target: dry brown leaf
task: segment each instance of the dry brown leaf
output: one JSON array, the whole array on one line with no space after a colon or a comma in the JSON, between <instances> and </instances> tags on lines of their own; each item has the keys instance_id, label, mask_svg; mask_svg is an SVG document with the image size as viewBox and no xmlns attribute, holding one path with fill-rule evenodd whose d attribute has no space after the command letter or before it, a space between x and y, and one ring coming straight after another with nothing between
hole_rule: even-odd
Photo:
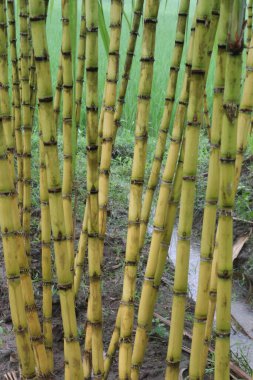
<instances>
[{"instance_id":1,"label":"dry brown leaf","mask_svg":"<svg viewBox=\"0 0 253 380\"><path fill-rule=\"evenodd\" d=\"M233 246L233 261L237 258L241 251L244 245L248 240L252 232L252 230L249 230L251 231L246 234L241 235L235 242Z\"/></svg>"}]
</instances>

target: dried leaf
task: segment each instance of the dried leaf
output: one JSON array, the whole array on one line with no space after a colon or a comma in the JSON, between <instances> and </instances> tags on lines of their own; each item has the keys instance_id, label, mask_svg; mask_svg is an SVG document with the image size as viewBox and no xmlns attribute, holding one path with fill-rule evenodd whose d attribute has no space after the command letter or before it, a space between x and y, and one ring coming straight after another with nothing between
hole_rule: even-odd
<instances>
[{"instance_id":1,"label":"dried leaf","mask_svg":"<svg viewBox=\"0 0 253 380\"><path fill-rule=\"evenodd\" d=\"M250 232L246 234L241 235L236 241L233 246L233 261L237 258L241 251L244 245L248 240L250 236L252 231L250 229Z\"/></svg>"}]
</instances>

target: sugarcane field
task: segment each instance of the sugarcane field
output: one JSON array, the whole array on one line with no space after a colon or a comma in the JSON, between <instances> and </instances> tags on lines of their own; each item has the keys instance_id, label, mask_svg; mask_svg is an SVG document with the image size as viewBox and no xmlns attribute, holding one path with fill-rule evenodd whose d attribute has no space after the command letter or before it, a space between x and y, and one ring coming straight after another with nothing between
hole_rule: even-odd
<instances>
[{"instance_id":1,"label":"sugarcane field","mask_svg":"<svg viewBox=\"0 0 253 380\"><path fill-rule=\"evenodd\" d=\"M253 22L253 0L0 0L0 380L53 380L161 380L253 380Z\"/></svg>"}]
</instances>

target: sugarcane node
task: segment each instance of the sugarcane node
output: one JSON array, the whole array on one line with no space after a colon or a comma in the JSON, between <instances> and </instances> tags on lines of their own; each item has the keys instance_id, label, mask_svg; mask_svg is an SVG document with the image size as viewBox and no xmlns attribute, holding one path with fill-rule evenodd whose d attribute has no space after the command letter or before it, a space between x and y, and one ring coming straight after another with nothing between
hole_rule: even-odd
<instances>
[{"instance_id":1,"label":"sugarcane node","mask_svg":"<svg viewBox=\"0 0 253 380\"><path fill-rule=\"evenodd\" d=\"M226 270L220 271L218 269L217 273L217 277L224 280L228 280L232 278L232 272L234 271L230 270Z\"/></svg>"},{"instance_id":2,"label":"sugarcane node","mask_svg":"<svg viewBox=\"0 0 253 380\"><path fill-rule=\"evenodd\" d=\"M148 57L141 57L140 60L141 63L152 63L152 65L155 61L155 58L152 56Z\"/></svg>"},{"instance_id":3,"label":"sugarcane node","mask_svg":"<svg viewBox=\"0 0 253 380\"><path fill-rule=\"evenodd\" d=\"M251 115L252 111L252 108L240 108L239 111L241 113L243 113Z\"/></svg>"},{"instance_id":4,"label":"sugarcane node","mask_svg":"<svg viewBox=\"0 0 253 380\"><path fill-rule=\"evenodd\" d=\"M63 90L67 91L67 92L72 90L73 88L73 83L69 84L63 84L62 86Z\"/></svg>"},{"instance_id":5,"label":"sugarcane node","mask_svg":"<svg viewBox=\"0 0 253 380\"><path fill-rule=\"evenodd\" d=\"M205 26L207 28L209 28L210 23L210 19L206 16L203 17L205 18L198 18L197 16L196 20L196 24L201 24Z\"/></svg>"},{"instance_id":6,"label":"sugarcane node","mask_svg":"<svg viewBox=\"0 0 253 380\"><path fill-rule=\"evenodd\" d=\"M217 331L216 329L215 333L215 337L218 338L222 339L226 339L230 337L230 332Z\"/></svg>"},{"instance_id":7,"label":"sugarcane node","mask_svg":"<svg viewBox=\"0 0 253 380\"><path fill-rule=\"evenodd\" d=\"M98 145L92 145L88 146L87 144L86 149L88 152L95 151L99 150L98 149Z\"/></svg>"},{"instance_id":8,"label":"sugarcane node","mask_svg":"<svg viewBox=\"0 0 253 380\"><path fill-rule=\"evenodd\" d=\"M206 71L202 69L198 69L192 68L192 75L203 76L205 76Z\"/></svg>"},{"instance_id":9,"label":"sugarcane node","mask_svg":"<svg viewBox=\"0 0 253 380\"><path fill-rule=\"evenodd\" d=\"M195 127L199 128L201 126L201 122L196 121L192 120L194 121L189 121L187 122L187 126L191 127Z\"/></svg>"},{"instance_id":10,"label":"sugarcane node","mask_svg":"<svg viewBox=\"0 0 253 380\"><path fill-rule=\"evenodd\" d=\"M162 226L153 225L153 229L154 231L163 233L165 231L165 227L164 226L160 227Z\"/></svg>"},{"instance_id":11,"label":"sugarcane node","mask_svg":"<svg viewBox=\"0 0 253 380\"><path fill-rule=\"evenodd\" d=\"M170 141L176 144L180 144L181 143L181 139L179 137L179 139L171 137L170 136Z\"/></svg>"},{"instance_id":12,"label":"sugarcane node","mask_svg":"<svg viewBox=\"0 0 253 380\"><path fill-rule=\"evenodd\" d=\"M8 281L20 281L20 276L16 274L10 275L12 274L10 274L6 276Z\"/></svg>"},{"instance_id":13,"label":"sugarcane node","mask_svg":"<svg viewBox=\"0 0 253 380\"><path fill-rule=\"evenodd\" d=\"M173 71L177 73L178 71L179 73L180 67L175 66L171 66L170 69L170 71ZM178 41L177 44L179 43Z\"/></svg>"},{"instance_id":14,"label":"sugarcane node","mask_svg":"<svg viewBox=\"0 0 253 380\"><path fill-rule=\"evenodd\" d=\"M144 182L144 180L140 179L131 179L131 185L143 186Z\"/></svg>"},{"instance_id":15,"label":"sugarcane node","mask_svg":"<svg viewBox=\"0 0 253 380\"><path fill-rule=\"evenodd\" d=\"M179 234L177 234L178 240L187 241L189 241L191 238L192 237L186 234L188 233L184 232L181 234L177 233Z\"/></svg>"},{"instance_id":16,"label":"sugarcane node","mask_svg":"<svg viewBox=\"0 0 253 380\"><path fill-rule=\"evenodd\" d=\"M129 336L125 337L120 337L119 341L119 345L124 344L131 344L132 342L132 336Z\"/></svg>"},{"instance_id":17,"label":"sugarcane node","mask_svg":"<svg viewBox=\"0 0 253 380\"><path fill-rule=\"evenodd\" d=\"M31 131L32 130L32 126L30 125L23 125L22 127L23 131Z\"/></svg>"},{"instance_id":18,"label":"sugarcane node","mask_svg":"<svg viewBox=\"0 0 253 380\"><path fill-rule=\"evenodd\" d=\"M137 266L138 262L136 260L134 261L125 260L125 266Z\"/></svg>"},{"instance_id":19,"label":"sugarcane node","mask_svg":"<svg viewBox=\"0 0 253 380\"><path fill-rule=\"evenodd\" d=\"M174 102L175 100L175 98L173 97L166 97L165 100L165 102Z\"/></svg>"},{"instance_id":20,"label":"sugarcane node","mask_svg":"<svg viewBox=\"0 0 253 380\"><path fill-rule=\"evenodd\" d=\"M98 72L98 67L96 66L97 67L92 66L90 67L86 67L86 72Z\"/></svg>"},{"instance_id":21,"label":"sugarcane node","mask_svg":"<svg viewBox=\"0 0 253 380\"><path fill-rule=\"evenodd\" d=\"M125 97L119 97L118 99L118 103L125 104ZM126 78L126 79L130 79L128 78L130 77Z\"/></svg>"},{"instance_id":22,"label":"sugarcane node","mask_svg":"<svg viewBox=\"0 0 253 380\"><path fill-rule=\"evenodd\" d=\"M155 277L150 277L144 276L144 281L148 282L152 282L153 284L154 278Z\"/></svg>"},{"instance_id":23,"label":"sugarcane node","mask_svg":"<svg viewBox=\"0 0 253 380\"><path fill-rule=\"evenodd\" d=\"M101 379L102 380L103 379L103 375L100 371L99 373L95 374L94 372L92 377L94 378L92 379Z\"/></svg>"},{"instance_id":24,"label":"sugarcane node","mask_svg":"<svg viewBox=\"0 0 253 380\"><path fill-rule=\"evenodd\" d=\"M133 369L139 371L141 368L141 363L139 364L133 364L131 365L131 369Z\"/></svg>"},{"instance_id":25,"label":"sugarcane node","mask_svg":"<svg viewBox=\"0 0 253 380\"><path fill-rule=\"evenodd\" d=\"M166 359L166 361L165 361L167 366L179 366L180 362L180 360L174 360L173 357L170 359Z\"/></svg>"},{"instance_id":26,"label":"sugarcane node","mask_svg":"<svg viewBox=\"0 0 253 380\"><path fill-rule=\"evenodd\" d=\"M45 287L51 287L54 283L51 281L42 281L42 285Z\"/></svg>"},{"instance_id":27,"label":"sugarcane node","mask_svg":"<svg viewBox=\"0 0 253 380\"><path fill-rule=\"evenodd\" d=\"M94 238L94 239L98 238L98 233L89 233L88 231L88 238Z\"/></svg>"},{"instance_id":28,"label":"sugarcane node","mask_svg":"<svg viewBox=\"0 0 253 380\"><path fill-rule=\"evenodd\" d=\"M215 16L220 16L220 12L217 8L217 10L213 9L215 10L212 10L211 14Z\"/></svg>"},{"instance_id":29,"label":"sugarcane node","mask_svg":"<svg viewBox=\"0 0 253 380\"><path fill-rule=\"evenodd\" d=\"M41 335L37 336L30 336L30 338L31 342L36 343L43 343L43 336Z\"/></svg>"},{"instance_id":30,"label":"sugarcane node","mask_svg":"<svg viewBox=\"0 0 253 380\"><path fill-rule=\"evenodd\" d=\"M0 83L0 88L4 90L8 90L9 89L9 85L8 84ZM0 58L4 56L2 55L0 55Z\"/></svg>"},{"instance_id":31,"label":"sugarcane node","mask_svg":"<svg viewBox=\"0 0 253 380\"><path fill-rule=\"evenodd\" d=\"M173 290L173 295L175 296L182 297L186 297L187 295L187 291L178 291L174 289Z\"/></svg>"},{"instance_id":32,"label":"sugarcane node","mask_svg":"<svg viewBox=\"0 0 253 380\"><path fill-rule=\"evenodd\" d=\"M78 78L77 77L76 82L82 84L84 83L84 79L82 78ZM80 57L78 57L78 59L83 59ZM81 100L79 100L79 101L81 105Z\"/></svg>"},{"instance_id":33,"label":"sugarcane node","mask_svg":"<svg viewBox=\"0 0 253 380\"><path fill-rule=\"evenodd\" d=\"M102 327L102 322L100 321L95 321L87 320L87 325L89 325L95 328L99 328Z\"/></svg>"},{"instance_id":34,"label":"sugarcane node","mask_svg":"<svg viewBox=\"0 0 253 380\"><path fill-rule=\"evenodd\" d=\"M231 102L232 103L227 103L223 104L223 108L227 117L232 124L238 116L239 106L238 104Z\"/></svg>"},{"instance_id":35,"label":"sugarcane node","mask_svg":"<svg viewBox=\"0 0 253 380\"><path fill-rule=\"evenodd\" d=\"M141 219L140 222L141 224L148 225L148 222L150 221L143 219Z\"/></svg>"},{"instance_id":36,"label":"sugarcane node","mask_svg":"<svg viewBox=\"0 0 253 380\"><path fill-rule=\"evenodd\" d=\"M151 18L144 18L143 22L145 23L143 24L157 24L158 21L157 18L153 18L149 17Z\"/></svg>"},{"instance_id":37,"label":"sugarcane node","mask_svg":"<svg viewBox=\"0 0 253 380\"><path fill-rule=\"evenodd\" d=\"M110 174L110 170L106 169L99 169L99 174L104 174L102 175L109 176ZM107 205L106 206L107 208Z\"/></svg>"},{"instance_id":38,"label":"sugarcane node","mask_svg":"<svg viewBox=\"0 0 253 380\"><path fill-rule=\"evenodd\" d=\"M146 133L142 135L135 135L135 140L139 141L138 140L146 141L148 138L148 134Z\"/></svg>"},{"instance_id":39,"label":"sugarcane node","mask_svg":"<svg viewBox=\"0 0 253 380\"><path fill-rule=\"evenodd\" d=\"M120 55L119 51L115 50L117 51L109 51L108 55L110 56L114 56L119 57Z\"/></svg>"},{"instance_id":40,"label":"sugarcane node","mask_svg":"<svg viewBox=\"0 0 253 380\"><path fill-rule=\"evenodd\" d=\"M131 30L130 33L130 35L136 36L140 36L139 35L138 31Z\"/></svg>"},{"instance_id":41,"label":"sugarcane node","mask_svg":"<svg viewBox=\"0 0 253 380\"><path fill-rule=\"evenodd\" d=\"M67 343L78 342L79 342L79 338L76 336L74 336L70 335L69 337L64 337L64 339Z\"/></svg>"},{"instance_id":42,"label":"sugarcane node","mask_svg":"<svg viewBox=\"0 0 253 380\"><path fill-rule=\"evenodd\" d=\"M121 28L121 22L116 22L118 23L110 23L109 27L113 29L117 28Z\"/></svg>"},{"instance_id":43,"label":"sugarcane node","mask_svg":"<svg viewBox=\"0 0 253 380\"><path fill-rule=\"evenodd\" d=\"M17 194L18 193L14 190L12 190L10 191L0 192L0 197L15 197Z\"/></svg>"},{"instance_id":44,"label":"sugarcane node","mask_svg":"<svg viewBox=\"0 0 253 380\"><path fill-rule=\"evenodd\" d=\"M72 283L67 283L65 284L57 284L57 287L58 291L67 291L72 289Z\"/></svg>"},{"instance_id":45,"label":"sugarcane node","mask_svg":"<svg viewBox=\"0 0 253 380\"><path fill-rule=\"evenodd\" d=\"M250 66L246 66L246 71L249 72L253 72L253 67ZM252 48L251 46L250 48Z\"/></svg>"},{"instance_id":46,"label":"sugarcane node","mask_svg":"<svg viewBox=\"0 0 253 380\"><path fill-rule=\"evenodd\" d=\"M204 317L198 317L194 316L194 322L198 323L199 324L205 324L207 320L207 317L203 316Z\"/></svg>"},{"instance_id":47,"label":"sugarcane node","mask_svg":"<svg viewBox=\"0 0 253 380\"><path fill-rule=\"evenodd\" d=\"M14 330L15 334L22 335L26 334L28 331L27 327L22 327L20 324L16 329L14 326Z\"/></svg>"},{"instance_id":48,"label":"sugarcane node","mask_svg":"<svg viewBox=\"0 0 253 380\"><path fill-rule=\"evenodd\" d=\"M178 16L183 17L188 17L188 12L180 12L179 10L178 15Z\"/></svg>"},{"instance_id":49,"label":"sugarcane node","mask_svg":"<svg viewBox=\"0 0 253 380\"><path fill-rule=\"evenodd\" d=\"M86 32L89 33L97 33L98 31L98 27L96 26L91 25L93 26L89 27L86 26Z\"/></svg>"},{"instance_id":50,"label":"sugarcane node","mask_svg":"<svg viewBox=\"0 0 253 380\"><path fill-rule=\"evenodd\" d=\"M196 175L185 175L181 178L185 181L195 182L196 180Z\"/></svg>"},{"instance_id":51,"label":"sugarcane node","mask_svg":"<svg viewBox=\"0 0 253 380\"><path fill-rule=\"evenodd\" d=\"M53 96L48 96L50 97L38 98L39 103L51 103L53 100Z\"/></svg>"},{"instance_id":52,"label":"sugarcane node","mask_svg":"<svg viewBox=\"0 0 253 380\"><path fill-rule=\"evenodd\" d=\"M115 112L115 107L113 106L105 105L103 106L105 111L113 113Z\"/></svg>"},{"instance_id":53,"label":"sugarcane node","mask_svg":"<svg viewBox=\"0 0 253 380\"><path fill-rule=\"evenodd\" d=\"M157 185L149 186L149 185L145 188L149 191L153 191L152 192L156 190ZM162 161L162 159L157 160L160 161Z\"/></svg>"},{"instance_id":54,"label":"sugarcane node","mask_svg":"<svg viewBox=\"0 0 253 380\"><path fill-rule=\"evenodd\" d=\"M109 83L117 84L118 80L119 79L114 79L106 78L106 82Z\"/></svg>"},{"instance_id":55,"label":"sugarcane node","mask_svg":"<svg viewBox=\"0 0 253 380\"><path fill-rule=\"evenodd\" d=\"M162 179L161 182L162 185L166 185L167 186L172 185L173 181L174 180L166 179Z\"/></svg>"},{"instance_id":56,"label":"sugarcane node","mask_svg":"<svg viewBox=\"0 0 253 380\"><path fill-rule=\"evenodd\" d=\"M134 57L135 55L135 53L130 51L127 51L126 55L127 54L129 56ZM127 78L126 77L126 79L127 79Z\"/></svg>"},{"instance_id":57,"label":"sugarcane node","mask_svg":"<svg viewBox=\"0 0 253 380\"><path fill-rule=\"evenodd\" d=\"M234 164L236 160L234 157L229 157L230 156L226 157L220 157L220 162L224 164Z\"/></svg>"},{"instance_id":58,"label":"sugarcane node","mask_svg":"<svg viewBox=\"0 0 253 380\"><path fill-rule=\"evenodd\" d=\"M93 275L89 275L89 278L90 282L100 282L101 280L101 275L96 273L95 271Z\"/></svg>"},{"instance_id":59,"label":"sugarcane node","mask_svg":"<svg viewBox=\"0 0 253 380\"><path fill-rule=\"evenodd\" d=\"M55 146L57 146L57 141L53 139L55 138L52 136L50 140L51 141L43 141L43 145L46 147Z\"/></svg>"},{"instance_id":60,"label":"sugarcane node","mask_svg":"<svg viewBox=\"0 0 253 380\"><path fill-rule=\"evenodd\" d=\"M217 143L210 143L210 147L212 150L216 149L220 149L221 143L219 142Z\"/></svg>"},{"instance_id":61,"label":"sugarcane node","mask_svg":"<svg viewBox=\"0 0 253 380\"><path fill-rule=\"evenodd\" d=\"M61 19L62 23L67 25L68 23L69 25L69 18L65 17L62 17Z\"/></svg>"}]
</instances>

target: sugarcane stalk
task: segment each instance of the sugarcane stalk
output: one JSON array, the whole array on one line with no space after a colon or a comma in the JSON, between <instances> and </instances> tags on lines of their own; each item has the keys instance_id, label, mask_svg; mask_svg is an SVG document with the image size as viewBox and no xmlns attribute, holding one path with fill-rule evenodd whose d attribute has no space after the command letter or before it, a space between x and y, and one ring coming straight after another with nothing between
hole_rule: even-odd
<instances>
[{"instance_id":1,"label":"sugarcane stalk","mask_svg":"<svg viewBox=\"0 0 253 380\"><path fill-rule=\"evenodd\" d=\"M19 87L20 83L19 80L18 61L16 43L16 33L15 10L15 5L13 0L8 0L7 4L8 16L9 39L10 49L10 57L12 65L12 101L13 105L12 116L12 128L14 132L15 138L16 149L17 163L17 182L18 202L20 213L20 217L22 221L23 197L23 157L22 159L23 151L23 141L21 125L21 113L20 96Z\"/></svg>"},{"instance_id":2,"label":"sugarcane stalk","mask_svg":"<svg viewBox=\"0 0 253 380\"><path fill-rule=\"evenodd\" d=\"M30 18L34 52L37 77L37 82L39 105L40 109L39 120L42 130L43 143L45 148L46 160L47 183L49 196L49 202L52 233L54 244L56 271L62 314L63 327L65 340L65 356L69 364L71 378L76 379L83 379L83 375L80 348L78 337L74 300L74 294L72 284L72 275L70 269L70 256L66 254L67 250L66 231L65 227L61 184L60 179L59 164L57 146L56 127L54 122L53 109L52 85L50 71L50 64L47 45L45 9L45 1L38 2L34 0L29 0Z\"/></svg>"},{"instance_id":3,"label":"sugarcane stalk","mask_svg":"<svg viewBox=\"0 0 253 380\"><path fill-rule=\"evenodd\" d=\"M26 0L20 0L20 12L19 16L20 20L20 65L21 101L22 120L23 130L23 223L23 227L25 242L25 249L30 263L31 261L30 232L31 210L31 141L32 129L31 120L30 97L29 72L29 65L30 51L28 35L29 35L28 24L28 17L29 17L27 4Z\"/></svg>"},{"instance_id":4,"label":"sugarcane stalk","mask_svg":"<svg viewBox=\"0 0 253 380\"><path fill-rule=\"evenodd\" d=\"M2 122L2 119L0 119L0 200L0 224L2 236L4 258L6 274L8 282L9 299L12 322L13 324L19 360L21 367L21 373L24 378L36 378L34 353L32 349L25 310L25 303L23 297L20 276L20 271L18 259L19 249L17 236L20 234L20 225L18 225L19 215L17 200L15 196L15 188L12 177L10 174L10 166L8 159Z\"/></svg>"},{"instance_id":5,"label":"sugarcane stalk","mask_svg":"<svg viewBox=\"0 0 253 380\"><path fill-rule=\"evenodd\" d=\"M11 109L11 105L9 93L8 63L8 52L7 45L8 47L7 25L5 5L5 1L1 0L0 3L0 64L1 68L0 73L0 103L2 119L2 122L4 130L4 135L6 142L7 149L9 158L11 164L10 167L13 171L12 176L13 174L14 181L16 181L14 167L14 153L15 147L13 129L12 124Z\"/></svg>"},{"instance_id":6,"label":"sugarcane stalk","mask_svg":"<svg viewBox=\"0 0 253 380\"><path fill-rule=\"evenodd\" d=\"M101 284L101 271L99 245L99 214L98 191L98 147L97 143L98 135L98 3L91 0L86 0L86 31L87 35L86 40L86 101L87 123L87 184L88 230L88 268L90 283L90 291L88 303L87 318L87 323L90 327L86 332L86 338L85 343L88 344L87 339L91 339L92 365L93 374L97 378L103 378L103 352L102 329L102 307ZM84 359L84 372L86 377L87 365L87 361ZM88 371L90 369L88 363Z\"/></svg>"},{"instance_id":7,"label":"sugarcane stalk","mask_svg":"<svg viewBox=\"0 0 253 380\"><path fill-rule=\"evenodd\" d=\"M141 215L140 238L140 251L143 247L147 228L154 194L156 187L158 183L160 170L165 149L167 136L170 124L175 99L175 95L177 86L177 82L182 56L185 38L185 34L190 1L188 0L181 0L179 5L178 18L175 40L175 45L173 51L169 74L168 83L166 93L164 109L160 127L159 129L157 142L156 144L154 157L152 165L144 198ZM178 136L172 136L172 142L174 138L178 139ZM177 161L177 154L175 153L175 158ZM178 148L180 145L180 141L178 145Z\"/></svg>"},{"instance_id":8,"label":"sugarcane stalk","mask_svg":"<svg viewBox=\"0 0 253 380\"><path fill-rule=\"evenodd\" d=\"M116 106L114 117L114 122L115 126L114 131L114 142L116 137L117 131L121 124L121 119L125 102L125 98L130 77L132 65L138 34L142 14L143 10L143 6L144 0L136 0L134 6L132 23L125 60L124 69L121 80Z\"/></svg>"},{"instance_id":9,"label":"sugarcane stalk","mask_svg":"<svg viewBox=\"0 0 253 380\"><path fill-rule=\"evenodd\" d=\"M220 20L218 30L218 52L216 60L216 66L214 82L214 95L212 121L209 165L204 213L202 229L200 256L200 261L199 278L194 321L192 346L190 364L190 378L194 379L199 376L200 359L204 350L204 337L208 306L208 300L209 286L215 238L217 210L217 206L219 191L219 166L220 148L221 130L223 114L223 100L225 77L225 71L227 55L226 47L227 45L227 34L229 18L228 10L229 0L221 3Z\"/></svg>"},{"instance_id":10,"label":"sugarcane stalk","mask_svg":"<svg viewBox=\"0 0 253 380\"><path fill-rule=\"evenodd\" d=\"M159 1L153 0L148 0L145 5L144 18L144 25L142 42L141 65L141 72L139 84L135 136L135 143L131 179L128 221L128 226L123 287L121 302L120 306L121 310L119 360L119 379L124 379L131 376L131 363L132 349L131 340L133 325L134 310L133 304L135 293L137 266L139 251L139 242L142 193L146 158L147 140L148 133L147 129L150 107L150 100L152 84L156 29L157 17L159 6Z\"/></svg>"},{"instance_id":11,"label":"sugarcane stalk","mask_svg":"<svg viewBox=\"0 0 253 380\"><path fill-rule=\"evenodd\" d=\"M102 138L100 134L99 138L101 141L101 158L99 170L99 233L100 237L99 244L100 255L102 261L105 235L106 230L109 184L109 178L112 154L113 142L115 131L114 115L115 111L117 83L118 79L119 61L119 56L123 3L121 0L111 0L110 19L110 39L108 63L104 96L103 111Z\"/></svg>"},{"instance_id":12,"label":"sugarcane stalk","mask_svg":"<svg viewBox=\"0 0 253 380\"><path fill-rule=\"evenodd\" d=\"M233 218L232 214L234 206L235 196L234 186L236 150L237 126L240 97L240 88L242 68L243 30L246 3L242 0L234 0L232 9L230 23L228 31L228 55L226 65L225 84L223 104L224 110L222 125L220 162L219 210L219 235L218 248L217 271L217 290L216 313L216 332L215 353L216 357L215 366L215 379L220 380L225 380L230 378L230 344L231 310L232 273L233 265L232 261L233 245Z\"/></svg>"},{"instance_id":13,"label":"sugarcane stalk","mask_svg":"<svg viewBox=\"0 0 253 380\"><path fill-rule=\"evenodd\" d=\"M187 125L185 137L185 156L183 168L183 178L180 208L178 231L177 254L175 272L172 309L171 326L167 356L166 379L177 379L179 374L179 365L181 357L184 322L185 307L187 292L187 285L190 247L190 238L192 229L197 163L199 139L200 127L202 123L203 98L204 92L207 65L206 65L209 47L208 43L210 22L211 18L212 3L200 0L197 4L196 27L193 51L192 68L190 88L189 103L187 115Z\"/></svg>"},{"instance_id":14,"label":"sugarcane stalk","mask_svg":"<svg viewBox=\"0 0 253 380\"><path fill-rule=\"evenodd\" d=\"M63 81L62 62L62 53L60 53L59 63L58 67L56 83L54 98L53 106L54 110L54 119L56 127L58 128L59 123L59 119L61 108L62 91Z\"/></svg>"},{"instance_id":15,"label":"sugarcane stalk","mask_svg":"<svg viewBox=\"0 0 253 380\"><path fill-rule=\"evenodd\" d=\"M86 51L86 21L85 4L85 0L83 0L82 3L81 16L81 20L79 36L78 52L77 59L78 59L77 66L77 71L75 88L76 96L75 117L77 133L76 135L78 136L78 131L80 127L81 113L82 98L83 90L84 75Z\"/></svg>"},{"instance_id":16,"label":"sugarcane stalk","mask_svg":"<svg viewBox=\"0 0 253 380\"><path fill-rule=\"evenodd\" d=\"M73 184L73 170L72 163L73 157L72 134L72 130L73 122L72 117L73 95L73 88L72 65L73 65L72 52L70 33L70 0L62 0L62 43L61 58L62 62L63 84L63 152L64 156L63 165L63 180L62 191L63 205L68 251L70 258L70 270L74 272L74 253L73 230L72 192Z\"/></svg>"},{"instance_id":17,"label":"sugarcane stalk","mask_svg":"<svg viewBox=\"0 0 253 380\"><path fill-rule=\"evenodd\" d=\"M162 178L157 204L154 220L155 227L153 231L143 285L138 313L138 323L135 338L133 351L131 376L138 379L140 367L143 361L148 339L148 333L151 327L152 318L151 316L155 301L155 290L153 285L157 264L159 250L162 239L165 233L167 214L168 200L173 187L173 180L178 161L178 157L184 128L189 96L189 88L191 71L192 53L195 30L195 18L194 16L186 61L184 78L173 127L171 142L169 149L165 167ZM149 314L145 311L150 310Z\"/></svg>"},{"instance_id":18,"label":"sugarcane stalk","mask_svg":"<svg viewBox=\"0 0 253 380\"><path fill-rule=\"evenodd\" d=\"M53 372L54 367L53 358L53 346L52 323L52 273L51 250L51 231L50 220L49 199L47 185L46 165L44 145L43 144L41 128L40 129L40 194L41 216L41 240L42 274L43 298L42 311L43 309L43 333L48 360L50 372Z\"/></svg>"}]
</instances>

